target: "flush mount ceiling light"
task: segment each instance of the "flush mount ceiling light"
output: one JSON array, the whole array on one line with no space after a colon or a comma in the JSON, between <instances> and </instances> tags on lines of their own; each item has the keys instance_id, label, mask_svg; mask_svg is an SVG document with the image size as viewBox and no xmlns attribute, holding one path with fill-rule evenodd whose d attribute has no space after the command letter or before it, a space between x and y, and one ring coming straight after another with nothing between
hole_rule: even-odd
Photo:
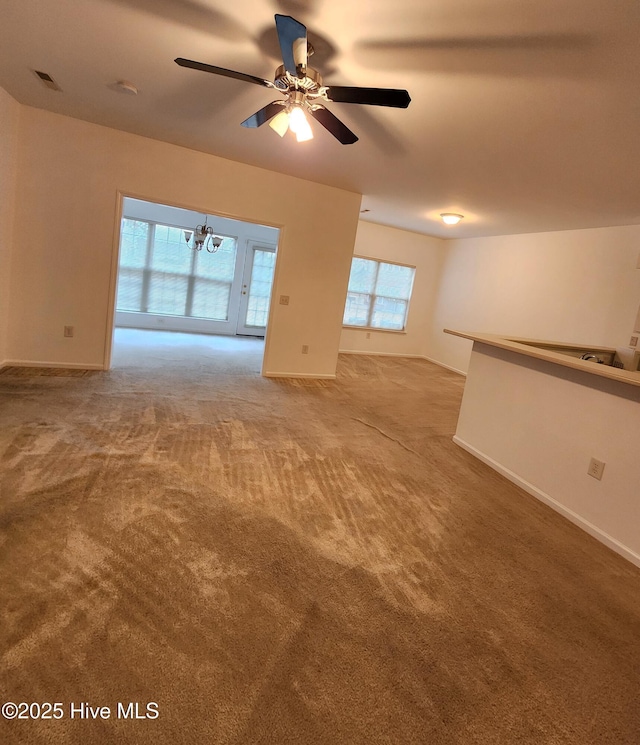
<instances>
[{"instance_id":1,"label":"flush mount ceiling light","mask_svg":"<svg viewBox=\"0 0 640 745\"><path fill-rule=\"evenodd\" d=\"M445 224L450 225L454 225L458 223L462 220L464 216L460 214L452 213L441 213L440 216Z\"/></svg>"},{"instance_id":2,"label":"flush mount ceiling light","mask_svg":"<svg viewBox=\"0 0 640 745\"><path fill-rule=\"evenodd\" d=\"M184 237L188 247L200 251L204 246L209 253L216 253L222 242L222 238L214 234L213 228L206 223L207 218L205 215L205 222L201 225L197 225L195 230L184 230Z\"/></svg>"}]
</instances>

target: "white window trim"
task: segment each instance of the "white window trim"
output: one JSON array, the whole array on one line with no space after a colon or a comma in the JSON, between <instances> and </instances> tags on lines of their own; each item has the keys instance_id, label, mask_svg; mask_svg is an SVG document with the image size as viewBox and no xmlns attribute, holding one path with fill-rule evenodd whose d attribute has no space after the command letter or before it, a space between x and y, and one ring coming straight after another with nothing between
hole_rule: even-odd
<instances>
[{"instance_id":1,"label":"white window trim","mask_svg":"<svg viewBox=\"0 0 640 745\"><path fill-rule=\"evenodd\" d=\"M354 254L352 260L357 258L376 263L376 271L373 286L375 288L377 283L380 265L385 264L405 267L413 270L412 280L408 298L406 300L407 305L403 328L401 329L387 329L370 325L375 305L375 299L378 297L386 298L387 296L377 295L374 293L359 293L368 295L371 299L369 306L366 325L341 324L343 328L351 330L363 330L368 332L372 331L395 334L407 334L407 325L411 300L415 278L416 266L395 261ZM347 297L349 291L347 287ZM397 298L387 298L392 300Z\"/></svg>"},{"instance_id":2,"label":"white window trim","mask_svg":"<svg viewBox=\"0 0 640 745\"><path fill-rule=\"evenodd\" d=\"M387 329L378 327L368 326L358 326L350 324L343 324L342 328L349 330L357 330L371 332L401 335L407 335L406 325L403 329Z\"/></svg>"}]
</instances>

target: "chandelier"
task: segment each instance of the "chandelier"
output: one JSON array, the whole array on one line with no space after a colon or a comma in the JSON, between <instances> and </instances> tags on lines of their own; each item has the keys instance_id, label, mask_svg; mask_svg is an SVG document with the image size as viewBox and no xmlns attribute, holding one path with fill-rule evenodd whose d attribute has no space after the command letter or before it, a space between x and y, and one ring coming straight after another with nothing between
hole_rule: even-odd
<instances>
[{"instance_id":1,"label":"chandelier","mask_svg":"<svg viewBox=\"0 0 640 745\"><path fill-rule=\"evenodd\" d=\"M205 222L201 225L197 225L195 230L184 230L185 241L188 247L196 250L201 251L204 246L209 253L216 253L222 242L222 237L215 235L212 227L207 225L207 217L205 214Z\"/></svg>"}]
</instances>

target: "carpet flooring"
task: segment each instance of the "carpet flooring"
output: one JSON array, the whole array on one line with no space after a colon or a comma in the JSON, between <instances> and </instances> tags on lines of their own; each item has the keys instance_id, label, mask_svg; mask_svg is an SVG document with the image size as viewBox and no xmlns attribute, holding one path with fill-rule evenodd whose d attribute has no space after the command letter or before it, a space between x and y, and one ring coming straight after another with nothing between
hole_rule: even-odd
<instances>
[{"instance_id":1,"label":"carpet flooring","mask_svg":"<svg viewBox=\"0 0 640 745\"><path fill-rule=\"evenodd\" d=\"M112 370L79 376L9 369L0 374L0 703L41 704L17 710L30 718L0 719L0 743L154 743L279 744L636 745L640 742L640 571L452 443L464 378L423 360L341 355L336 381L277 380L260 377L262 341L251 339L216 344L175 335L120 331Z\"/></svg>"}]
</instances>

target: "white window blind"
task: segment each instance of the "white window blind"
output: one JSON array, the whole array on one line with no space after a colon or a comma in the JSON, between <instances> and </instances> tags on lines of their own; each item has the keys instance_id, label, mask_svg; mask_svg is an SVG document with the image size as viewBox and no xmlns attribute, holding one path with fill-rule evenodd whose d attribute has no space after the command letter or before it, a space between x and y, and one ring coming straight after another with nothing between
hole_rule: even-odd
<instances>
[{"instance_id":1,"label":"white window blind","mask_svg":"<svg viewBox=\"0 0 640 745\"><path fill-rule=\"evenodd\" d=\"M405 329L415 270L413 267L354 257L352 261L343 325L392 330L401 330Z\"/></svg>"},{"instance_id":2,"label":"white window blind","mask_svg":"<svg viewBox=\"0 0 640 745\"><path fill-rule=\"evenodd\" d=\"M188 277L175 274L156 272L151 271L147 304L144 310L151 313L182 316L187 315L186 308L188 289Z\"/></svg>"},{"instance_id":3,"label":"white window blind","mask_svg":"<svg viewBox=\"0 0 640 745\"><path fill-rule=\"evenodd\" d=\"M149 235L149 224L143 221L129 220L122 220L120 258L120 268L118 284L116 305L117 309L131 311L139 310L142 300L143 276L147 260Z\"/></svg>"},{"instance_id":4,"label":"white window blind","mask_svg":"<svg viewBox=\"0 0 640 745\"><path fill-rule=\"evenodd\" d=\"M275 252L261 249L255 249L250 279L246 321L246 326L257 327L265 327L267 323L272 283L275 266Z\"/></svg>"},{"instance_id":5,"label":"white window blind","mask_svg":"<svg viewBox=\"0 0 640 745\"><path fill-rule=\"evenodd\" d=\"M196 317L213 319L224 321L228 320L228 316L231 284L229 283L198 278L194 286L193 300L192 304L191 315Z\"/></svg>"},{"instance_id":6,"label":"white window blind","mask_svg":"<svg viewBox=\"0 0 640 745\"><path fill-rule=\"evenodd\" d=\"M122 222L120 260L116 306L118 310L228 321L231 285L234 277L237 247L235 238L225 236L217 252L193 251L185 244L183 228L125 218Z\"/></svg>"}]
</instances>

